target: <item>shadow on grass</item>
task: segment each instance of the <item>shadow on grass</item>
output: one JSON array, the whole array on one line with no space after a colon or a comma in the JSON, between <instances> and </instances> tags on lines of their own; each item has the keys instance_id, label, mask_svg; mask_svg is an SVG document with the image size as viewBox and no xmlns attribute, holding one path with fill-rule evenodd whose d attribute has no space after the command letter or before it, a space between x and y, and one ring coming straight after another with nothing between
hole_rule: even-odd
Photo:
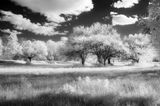
<instances>
[{"instance_id":1,"label":"shadow on grass","mask_svg":"<svg viewBox=\"0 0 160 106\"><path fill-rule=\"evenodd\" d=\"M119 99L114 95L110 95L101 97L97 97L81 96L76 96L65 94L61 94L53 95L49 94L45 94L38 97L30 99L22 100L18 100L2 101L0 102L0 106L156 106L152 104L154 103L153 102L151 98L139 98L141 97L135 98L123 98Z\"/></svg>"},{"instance_id":2,"label":"shadow on grass","mask_svg":"<svg viewBox=\"0 0 160 106\"><path fill-rule=\"evenodd\" d=\"M8 61L0 60L0 65L4 65L5 67L5 65L12 66L16 65L17 66L23 66L25 64L21 63L17 63L13 61Z\"/></svg>"},{"instance_id":3,"label":"shadow on grass","mask_svg":"<svg viewBox=\"0 0 160 106\"><path fill-rule=\"evenodd\" d=\"M31 64L33 63L29 64L23 63L19 63L15 61L10 60L12 61L7 60L9 61L1 60L0 61L0 66L7 67L32 67L37 68L35 67L40 68L60 68L62 67L58 65L46 64ZM68 66L64 66L64 68L70 67Z\"/></svg>"},{"instance_id":4,"label":"shadow on grass","mask_svg":"<svg viewBox=\"0 0 160 106\"><path fill-rule=\"evenodd\" d=\"M133 98L123 98L119 99L117 103L116 102L116 106L157 106L154 104L156 104L152 98L137 97L131 97Z\"/></svg>"}]
</instances>

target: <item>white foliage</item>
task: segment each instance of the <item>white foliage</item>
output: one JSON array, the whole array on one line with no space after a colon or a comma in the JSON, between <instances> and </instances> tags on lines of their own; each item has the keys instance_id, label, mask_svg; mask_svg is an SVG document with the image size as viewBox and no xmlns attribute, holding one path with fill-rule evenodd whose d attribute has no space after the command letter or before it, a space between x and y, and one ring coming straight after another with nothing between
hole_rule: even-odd
<instances>
[{"instance_id":1,"label":"white foliage","mask_svg":"<svg viewBox=\"0 0 160 106\"><path fill-rule=\"evenodd\" d=\"M46 43L48 50L48 58L52 60L54 59L54 57L57 53L57 43L51 40L48 40Z\"/></svg>"},{"instance_id":2,"label":"white foliage","mask_svg":"<svg viewBox=\"0 0 160 106\"><path fill-rule=\"evenodd\" d=\"M27 56L32 57L36 54L36 50L35 52L33 44L30 40L26 41L23 41L22 43L22 47L23 55Z\"/></svg>"},{"instance_id":3,"label":"white foliage","mask_svg":"<svg viewBox=\"0 0 160 106\"><path fill-rule=\"evenodd\" d=\"M17 54L22 54L22 48L19 43L18 40L17 35L16 34L12 34L8 37L8 41L5 47L4 48L4 54L8 57L12 57L16 55Z\"/></svg>"},{"instance_id":4,"label":"white foliage","mask_svg":"<svg viewBox=\"0 0 160 106\"><path fill-rule=\"evenodd\" d=\"M129 54L135 57L136 59L137 57L140 61L140 62L144 61L142 62L147 61L152 61L154 57L155 58L157 56L156 51L155 51L153 46L152 45L151 40L151 36L147 34L143 34L139 33L141 34L133 34L135 35L130 34L129 36L124 38L125 44L126 47L129 48Z\"/></svg>"},{"instance_id":5,"label":"white foliage","mask_svg":"<svg viewBox=\"0 0 160 106\"><path fill-rule=\"evenodd\" d=\"M48 54L48 52L47 47L45 42L37 40L38 41L33 41L33 43L34 51L35 51L37 56L40 57L47 56Z\"/></svg>"},{"instance_id":6,"label":"white foliage","mask_svg":"<svg viewBox=\"0 0 160 106\"><path fill-rule=\"evenodd\" d=\"M91 53L95 55L100 59L102 57L104 60L105 61L110 58L119 56L118 55L118 51L119 52L124 49L123 43L121 39L120 34L111 26L113 25L108 25L99 23L95 23L89 27L79 26L80 27L75 27L73 30L72 36L69 39L69 44L71 45L70 50L74 54L78 54L79 58L80 57L84 56L87 57L88 53Z\"/></svg>"},{"instance_id":7,"label":"white foliage","mask_svg":"<svg viewBox=\"0 0 160 106\"><path fill-rule=\"evenodd\" d=\"M34 58L32 57L38 56L36 57L42 58L43 56L47 56L48 52L47 47L45 43L46 42L40 41L33 41L33 42L29 40L27 41L23 41L22 44L23 49L22 47L23 54L24 56Z\"/></svg>"},{"instance_id":8,"label":"white foliage","mask_svg":"<svg viewBox=\"0 0 160 106\"><path fill-rule=\"evenodd\" d=\"M62 50L62 49L66 49L65 46L66 48L66 44L68 40L68 38L64 37L62 37L60 41L56 42L51 40L48 40L46 43L48 50L48 58L52 60L57 59L60 57Z\"/></svg>"},{"instance_id":9,"label":"white foliage","mask_svg":"<svg viewBox=\"0 0 160 106\"><path fill-rule=\"evenodd\" d=\"M143 55L140 56L140 61L141 63L152 62L154 58L156 58L158 55L156 49L152 47L144 49Z\"/></svg>"}]
</instances>

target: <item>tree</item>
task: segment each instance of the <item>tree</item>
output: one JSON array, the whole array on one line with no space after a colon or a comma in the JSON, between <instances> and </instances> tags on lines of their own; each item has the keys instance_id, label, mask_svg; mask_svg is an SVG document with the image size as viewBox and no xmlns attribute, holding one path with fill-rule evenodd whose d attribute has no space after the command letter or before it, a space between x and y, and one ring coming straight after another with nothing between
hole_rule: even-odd
<instances>
[{"instance_id":1,"label":"tree","mask_svg":"<svg viewBox=\"0 0 160 106\"><path fill-rule=\"evenodd\" d=\"M76 58L77 58L77 57L81 59L81 62L84 67L87 56L89 52L89 44L87 38L88 37L82 36L73 36L69 38L68 42L66 47L68 47L66 51L65 50L65 55L69 57L70 58L74 58L72 57Z\"/></svg>"},{"instance_id":2,"label":"tree","mask_svg":"<svg viewBox=\"0 0 160 106\"><path fill-rule=\"evenodd\" d=\"M90 28L88 28L90 35L91 44L90 46L91 52L97 56L97 59L99 63L104 63L102 64L106 65L106 60L108 60L108 64L111 64L111 58L119 56L121 52L120 52L123 47L123 43L120 36L117 32L111 25L107 25L98 23L93 24Z\"/></svg>"},{"instance_id":3,"label":"tree","mask_svg":"<svg viewBox=\"0 0 160 106\"><path fill-rule=\"evenodd\" d=\"M48 40L46 43L48 49L48 53L47 58L49 61L54 60L57 54L57 43L51 40Z\"/></svg>"},{"instance_id":4,"label":"tree","mask_svg":"<svg viewBox=\"0 0 160 106\"><path fill-rule=\"evenodd\" d=\"M8 58L12 58L17 55L21 55L22 53L22 48L18 41L17 35L15 34L10 34L12 35L8 36L7 40L8 38L8 41L4 47L4 55Z\"/></svg>"},{"instance_id":5,"label":"tree","mask_svg":"<svg viewBox=\"0 0 160 106\"><path fill-rule=\"evenodd\" d=\"M27 41L23 41L22 44L22 48L23 56L29 65L31 63L32 57L33 59L36 55L36 51L34 49L33 43L29 40Z\"/></svg>"},{"instance_id":6,"label":"tree","mask_svg":"<svg viewBox=\"0 0 160 106\"><path fill-rule=\"evenodd\" d=\"M108 64L111 64L111 59L115 57L119 57L122 52L124 48L123 47L123 43L120 37L120 35L115 35L117 34L112 35L108 34L109 35L95 35L91 36L91 45L90 49L91 47L91 52L96 55L99 62L99 63L103 63L103 65L106 65L106 59L108 62Z\"/></svg>"},{"instance_id":7,"label":"tree","mask_svg":"<svg viewBox=\"0 0 160 106\"><path fill-rule=\"evenodd\" d=\"M67 45L65 47L68 49L64 50L64 53L67 57L72 58L77 58L81 59L81 63L84 67L86 59L88 54L89 54L89 41L88 37L89 33L88 31L89 31L87 27L81 26L77 27L76 26L73 30L73 32L65 44Z\"/></svg>"},{"instance_id":8,"label":"tree","mask_svg":"<svg viewBox=\"0 0 160 106\"><path fill-rule=\"evenodd\" d=\"M160 25L159 27L160 21L160 1L158 0L151 0L150 3L148 10L148 15L149 16L140 18L139 22L141 26L142 24L143 28L143 32L149 34L153 35L154 36L160 35L159 34Z\"/></svg>"},{"instance_id":9,"label":"tree","mask_svg":"<svg viewBox=\"0 0 160 106\"><path fill-rule=\"evenodd\" d=\"M156 54L152 52L154 52L154 47L152 46L151 37L151 36L147 34L143 34L139 33L141 34L133 34L135 35L130 34L129 36L124 38L125 46L129 49L129 53L127 57L127 58L133 60L131 61L139 63L137 62L141 61L143 61L141 60L145 58L140 58L145 56L149 54L151 54L149 55L151 56L147 58L151 58L153 59L154 55L153 57L150 55L152 55ZM150 51L150 52L147 51L151 50Z\"/></svg>"},{"instance_id":10,"label":"tree","mask_svg":"<svg viewBox=\"0 0 160 106\"><path fill-rule=\"evenodd\" d=\"M143 33L152 35L151 37L153 44L153 45L157 50L160 54L160 35L159 37L160 33L160 1L158 0L151 0L150 3L148 10L148 15L149 16L140 18L139 23L142 27L143 25ZM160 56L159 57L160 59Z\"/></svg>"},{"instance_id":11,"label":"tree","mask_svg":"<svg viewBox=\"0 0 160 106\"><path fill-rule=\"evenodd\" d=\"M61 37L61 40L56 42L51 40L48 40L46 43L48 49L48 53L47 58L49 61L54 60L61 60L63 52L62 54L62 52L66 45L66 43L68 40L69 39L65 37Z\"/></svg>"},{"instance_id":12,"label":"tree","mask_svg":"<svg viewBox=\"0 0 160 106\"><path fill-rule=\"evenodd\" d=\"M46 59L46 57L48 54L48 50L45 42L44 41L36 40L34 42L33 40L33 45L36 55L37 58L40 59Z\"/></svg>"},{"instance_id":13,"label":"tree","mask_svg":"<svg viewBox=\"0 0 160 106\"><path fill-rule=\"evenodd\" d=\"M22 44L22 48L23 56L26 60L29 65L34 57L42 58L43 56L47 56L48 52L47 51L47 47L45 43L46 42L40 41L33 41L33 42L29 40L27 41L23 41Z\"/></svg>"},{"instance_id":14,"label":"tree","mask_svg":"<svg viewBox=\"0 0 160 106\"><path fill-rule=\"evenodd\" d=\"M91 52L91 53L97 56L97 59L100 64L104 63L102 61L102 54L103 40L105 39L98 39L101 37L95 36L93 37L92 38L90 46Z\"/></svg>"}]
</instances>

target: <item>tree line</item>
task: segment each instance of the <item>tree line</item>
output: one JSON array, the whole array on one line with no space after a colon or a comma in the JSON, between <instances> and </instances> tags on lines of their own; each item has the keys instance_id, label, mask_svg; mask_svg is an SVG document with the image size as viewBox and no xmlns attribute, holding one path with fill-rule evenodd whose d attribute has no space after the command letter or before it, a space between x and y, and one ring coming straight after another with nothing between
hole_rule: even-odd
<instances>
[{"instance_id":1,"label":"tree line","mask_svg":"<svg viewBox=\"0 0 160 106\"><path fill-rule=\"evenodd\" d=\"M112 27L114 26L99 23L95 23L89 27L79 26L74 28L72 33L68 38L62 37L60 41L55 42L57 41L50 40L46 41L46 42L38 40L25 40L19 41L16 34L12 34L7 37L7 41L5 43L1 38L0 43L0 52L1 56L5 57L5 59L23 59L29 64L31 63L32 59L45 60L51 61L58 60L71 60L73 59L80 60L82 65L85 65L85 62L89 54L95 55L97 58L98 63L101 64L106 65L106 63L111 64L111 59L116 58L118 58L122 60L131 60L134 64L134 62L138 62L144 60L152 61L153 59L156 55L154 48L152 44L151 37L149 34L141 34L143 33L135 34L131 34L128 36L123 37Z\"/></svg>"}]
</instances>

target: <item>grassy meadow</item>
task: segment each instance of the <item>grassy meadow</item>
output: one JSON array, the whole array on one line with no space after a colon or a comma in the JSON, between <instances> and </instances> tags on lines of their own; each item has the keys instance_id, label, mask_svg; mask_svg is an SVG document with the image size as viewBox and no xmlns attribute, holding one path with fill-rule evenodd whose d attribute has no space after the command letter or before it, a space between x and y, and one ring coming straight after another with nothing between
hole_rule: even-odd
<instances>
[{"instance_id":1,"label":"grassy meadow","mask_svg":"<svg viewBox=\"0 0 160 106\"><path fill-rule=\"evenodd\" d=\"M28 66L22 65L18 66L13 64L8 67L4 65L0 68L2 72L1 71L0 78L0 106L157 106L160 102L160 74L159 70L145 69L141 70L137 68L131 71L123 71L123 68L119 71L115 69L114 71L110 71L106 67L106 73L104 68L98 68L93 72L89 71L84 72L85 68L78 68L79 71L72 72L69 71L65 73L47 73L43 74L23 73L25 74L19 73L9 74L4 72L8 69L10 70L13 68L15 72L16 70L24 72L26 70L35 71L34 69L38 70L37 66ZM47 66L40 69L43 70L43 71L48 70ZM49 69L54 71L58 68L52 67ZM72 68L72 70L77 70L77 68ZM90 70L95 70L95 68L90 68ZM71 68L67 68L65 70L69 69ZM58 69L63 71L62 69Z\"/></svg>"}]
</instances>

